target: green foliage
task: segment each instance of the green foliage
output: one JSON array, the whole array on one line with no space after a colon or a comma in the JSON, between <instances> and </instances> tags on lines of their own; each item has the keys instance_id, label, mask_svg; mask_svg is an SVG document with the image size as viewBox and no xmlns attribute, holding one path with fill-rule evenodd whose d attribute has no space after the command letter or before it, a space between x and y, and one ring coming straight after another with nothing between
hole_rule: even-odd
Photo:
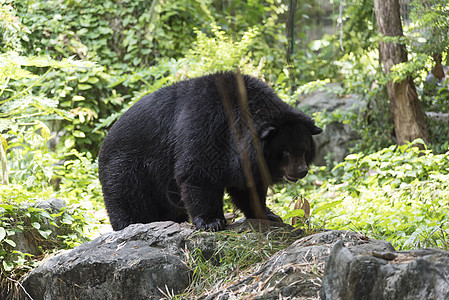
<instances>
[{"instance_id":1,"label":"green foliage","mask_svg":"<svg viewBox=\"0 0 449 300\"><path fill-rule=\"evenodd\" d=\"M410 145L393 146L383 149L378 152L365 156L361 154L352 154L347 156L344 163L337 165L334 170L342 169L343 174L342 181L351 184L357 183L360 186L369 186L373 185L377 187L388 185L392 188L399 187L402 183L406 184L415 181L429 180L431 174L439 173L440 169L449 166L449 161L445 161L445 156L434 156L430 150L423 152L416 147L412 147ZM414 143L423 143L420 139ZM375 172L368 175L367 177L367 172Z\"/></svg>"},{"instance_id":2,"label":"green foliage","mask_svg":"<svg viewBox=\"0 0 449 300\"><path fill-rule=\"evenodd\" d=\"M152 83L165 76L153 76L154 73L166 72L166 63L178 60L187 55L196 63L196 56L208 57L207 53L188 53L197 37L202 39L202 45L206 43L206 33L212 29L217 38L222 44L231 43L231 38L244 37L237 46L238 51L230 53L232 64L227 58L223 62L223 67L229 63L235 66L235 59L246 61L252 56L241 52L250 42L255 62L262 64L257 68L262 69L263 61L267 61L270 66L282 69L282 56L278 47L272 47L283 35L283 24L278 22L279 15L285 12L286 6L279 0L257 1L233 1L231 6L209 0L193 1L119 1L64 1L55 0L49 1L21 0L13 3L22 27L21 33L15 35L15 40L19 42L28 55L48 55L57 59L73 57L98 63L82 72L62 69L52 70L45 76L49 79L39 86L38 93L44 97L58 101L57 107L69 110L74 116L73 120L56 123L55 130L69 132L61 138L67 146L74 146L81 152L89 151L96 157L98 147L105 135L105 125L110 124L117 117L109 117L119 111L124 111L141 96L159 85ZM179 79L176 75L176 61L170 68L167 79L162 79L168 84L172 78ZM220 24L227 33L225 38L215 26L209 24ZM254 40L256 29L265 33ZM214 48L214 54L222 55L224 51ZM235 15L235 10L245 11L248 13ZM162 68L158 71L150 70L153 66ZM196 48L203 51L209 48ZM222 62L216 57L215 62ZM130 80L122 81L127 76Z\"/></svg>"},{"instance_id":3,"label":"green foliage","mask_svg":"<svg viewBox=\"0 0 449 300\"><path fill-rule=\"evenodd\" d=\"M387 239L398 249L409 249L421 247L438 247L448 249L447 238L449 231L449 222L446 212L449 205L448 183L449 175L449 152L442 154L433 154L431 150L420 150L410 144L401 146L393 146L369 155L360 153L349 155L344 162L335 167L333 171L334 179L325 181L319 190L313 190L307 195L312 207L312 222L325 223L325 227L331 229L350 229L362 232L376 238Z\"/></svg>"},{"instance_id":4,"label":"green foliage","mask_svg":"<svg viewBox=\"0 0 449 300\"><path fill-rule=\"evenodd\" d=\"M0 12L0 48L2 53L7 52L13 50L18 50L22 47L21 43L21 39L26 39L26 33L30 33L17 18L14 8L10 5L5 5L4 1L1 1Z\"/></svg>"},{"instance_id":5,"label":"green foliage","mask_svg":"<svg viewBox=\"0 0 449 300\"><path fill-rule=\"evenodd\" d=\"M79 111L68 112L64 107L64 102L60 103L57 99L47 97L44 92L48 82L57 82L51 78L62 69L67 73L81 72L94 65L89 62L85 62L75 61L71 58L58 61L43 57L26 57L18 55L14 52L9 52L0 56L0 82L3 86L2 95L4 100L1 100L0 115L4 118L0 123L1 129L20 127L22 124L27 125L36 124L36 117L48 121L47 124L53 123L48 120L62 120L73 121L76 125L78 120L74 118L80 115ZM41 76L29 71L30 67L47 70ZM74 130L73 134L81 133L81 130ZM77 97L73 96L72 101Z\"/></svg>"},{"instance_id":6,"label":"green foliage","mask_svg":"<svg viewBox=\"0 0 449 300\"><path fill-rule=\"evenodd\" d=\"M0 203L0 285L2 289L1 296L5 297L5 293L10 290L13 283L11 280L18 280L27 272L37 266L37 262L42 259L43 255L59 249L69 249L88 240L86 229L93 221L87 214L85 210L76 205L65 206L61 211L51 211L39 207L40 203L53 195L46 188L39 191L30 191L18 184L0 185L0 198L4 201Z\"/></svg>"},{"instance_id":7,"label":"green foliage","mask_svg":"<svg viewBox=\"0 0 449 300\"><path fill-rule=\"evenodd\" d=\"M189 53L181 62L186 70L181 70L181 74L185 72L184 76L194 77L219 71L235 70L239 67L244 74L251 74L255 76L261 76L263 65L263 59L258 64L256 68L251 61L252 55L250 49L259 33L257 27L251 28L244 32L240 40L235 42L218 26L212 23L211 27L212 37L209 37L203 32L196 30L197 39Z\"/></svg>"},{"instance_id":8,"label":"green foliage","mask_svg":"<svg viewBox=\"0 0 449 300\"><path fill-rule=\"evenodd\" d=\"M16 124L4 135L8 141L6 145L10 184L0 186L0 259L2 263L0 267L0 284L5 292L11 289L12 279L17 280L30 269L36 266L36 262L45 254L60 249L68 249L88 240L97 223L86 210L94 208L101 208L101 191L97 176L96 164L88 156L80 154L74 150L68 154L51 152L47 147L47 143L51 138L50 133L45 124L38 120L34 122L20 126ZM51 198L63 199L68 205L63 207L61 211L52 211L40 207L40 204ZM28 245L35 245L35 253L31 254L24 251L30 251L29 246L23 249L23 242L15 244L19 240L26 238Z\"/></svg>"},{"instance_id":9,"label":"green foliage","mask_svg":"<svg viewBox=\"0 0 449 300\"><path fill-rule=\"evenodd\" d=\"M420 90L423 110L431 114L438 113L446 114L449 113L449 102L446 100L449 99L449 81L446 75L446 80L429 92L426 89L425 83L422 89ZM436 153L444 153L449 146L449 133L447 129L447 120L436 118L428 118L427 121L428 128L430 128L429 132L431 144L430 146ZM446 52L446 59L449 57Z\"/></svg>"},{"instance_id":10,"label":"green foliage","mask_svg":"<svg viewBox=\"0 0 449 300\"><path fill-rule=\"evenodd\" d=\"M304 197L309 201L312 209L311 216L304 225L307 232L322 227L329 229L354 230L375 238L388 240L398 249L412 249L426 247L434 247L448 249L449 221L446 212L449 206L448 180L449 176L449 150L441 154L434 154L432 150L420 150L412 145L423 142L418 140L407 145L390 147L371 154L357 153L351 154L331 171L324 167L313 167L308 175L298 184L279 185L272 188L268 200L274 210L287 221L294 215L291 214L294 201L298 197Z\"/></svg>"},{"instance_id":11,"label":"green foliage","mask_svg":"<svg viewBox=\"0 0 449 300\"><path fill-rule=\"evenodd\" d=\"M89 62L80 62L68 57L58 61L48 57L19 55L17 51L21 50L18 41L23 29L20 23L12 23L11 28L4 24L0 24L4 31L4 37L14 37L14 43L1 45L9 51L0 55L0 133L2 152L2 175L6 175L0 188L0 298L14 297L15 283L41 259L43 255L58 249L67 249L86 241L95 223L86 210L99 200L101 194L94 164L89 156L73 151L66 155L62 147L58 153L50 151L47 144L53 137L47 124L59 120L73 120L73 115L59 106L58 100L49 98L39 92L52 72L59 70L70 72L82 71L94 65ZM51 198L61 198L68 204L59 211L44 209L39 205ZM17 21L11 7L6 11L12 15L13 21ZM87 200L90 205L84 205Z\"/></svg>"},{"instance_id":12,"label":"green foliage","mask_svg":"<svg viewBox=\"0 0 449 300\"><path fill-rule=\"evenodd\" d=\"M439 113L445 114L449 113L449 81L447 78L442 84L434 86L434 90L427 92L424 85L422 91L421 101L423 110L434 114ZM433 118L427 118L427 124L430 129L429 132L431 144L430 147L437 153L444 153L449 147L449 132L447 129L447 122L445 119Z\"/></svg>"},{"instance_id":13,"label":"green foliage","mask_svg":"<svg viewBox=\"0 0 449 300\"><path fill-rule=\"evenodd\" d=\"M38 261L46 254L53 252L59 249L69 249L88 240L96 228L98 223L88 211L93 208L100 209L104 206L101 202L101 191L97 176L96 164L88 156L80 154L74 150L67 154L58 154L49 150L46 144L51 137L48 129L42 121L37 121L26 126L14 126L4 135L8 141L6 150L10 173L10 185L0 185L0 282L1 290L0 297L4 298L8 291L14 291L14 280L18 280L28 271L36 266ZM67 205L60 210L49 210L40 206L43 202L52 198L62 199ZM24 240L28 246L24 248Z\"/></svg>"},{"instance_id":14,"label":"green foliage","mask_svg":"<svg viewBox=\"0 0 449 300\"><path fill-rule=\"evenodd\" d=\"M62 57L66 57L74 55L81 59L92 59L117 69L125 67L124 63L134 66L151 65L157 59L161 57L180 57L188 48L193 40L192 29L195 25L207 24L210 20L210 16L203 14L202 9L207 6L208 1L183 2L175 1L146 1L142 0L134 1L91 1L87 3L79 0L69 1L29 1L23 0L15 3L25 26L29 27L32 34L28 35L29 42L24 43L27 49L32 49L37 53L41 51L57 53ZM46 38L42 39L43 32Z\"/></svg>"},{"instance_id":15,"label":"green foliage","mask_svg":"<svg viewBox=\"0 0 449 300\"><path fill-rule=\"evenodd\" d=\"M66 119L71 120L72 115L66 111L57 107L58 101L33 94L33 90L43 82L50 71L56 68L84 68L90 64L86 62L79 62L68 59L60 61L55 61L48 58L18 56L14 51L0 56L2 63L0 69L0 83L3 87L0 111L0 128L5 151L10 150L8 159L12 173L12 179L14 183L23 182L30 188L52 178L52 166L55 162L54 154L49 153L46 143L51 137L50 128L43 122ZM38 76L23 68L30 66L49 69L44 75ZM33 171L33 175L29 177L28 173Z\"/></svg>"},{"instance_id":16,"label":"green foliage","mask_svg":"<svg viewBox=\"0 0 449 300\"><path fill-rule=\"evenodd\" d=\"M334 81L338 81L348 79L344 84L349 88L348 92L355 91L349 86L356 83L360 88L364 87L369 89L370 85L366 85L363 77L369 74L366 69L371 67L373 61L367 61L366 56L373 57L373 53L377 48L377 33L373 18L374 17L372 0L351 0L344 3L339 3L342 1L330 1L333 8L330 17L336 30L335 34L331 35L324 33L320 39L316 40L308 41L303 32L304 28L308 28L311 24L310 15L303 7L303 14L295 21L301 25L294 29L303 38L296 41L297 49L292 58L294 67L292 71L294 72L295 84L301 85L316 80L325 80L328 78ZM326 25L322 23L315 27ZM346 78L351 75L353 78Z\"/></svg>"},{"instance_id":17,"label":"green foliage","mask_svg":"<svg viewBox=\"0 0 449 300\"><path fill-rule=\"evenodd\" d=\"M432 0L423 2L416 0L412 2L411 18L414 22L411 24L410 29L413 33L413 43L410 43L415 52L428 54L429 55L447 52L449 48L449 38L448 34L449 30L449 9L445 0Z\"/></svg>"},{"instance_id":18,"label":"green foliage","mask_svg":"<svg viewBox=\"0 0 449 300\"><path fill-rule=\"evenodd\" d=\"M341 38L341 43L340 47L348 54L351 53L356 54L368 50L377 49L376 39L377 35L377 30L375 21L373 0L350 0L342 4L346 6L345 7L342 18L344 19L339 22L339 26L343 26L343 35ZM343 25L340 23L344 22ZM337 2L342 2L341 0Z\"/></svg>"}]
</instances>

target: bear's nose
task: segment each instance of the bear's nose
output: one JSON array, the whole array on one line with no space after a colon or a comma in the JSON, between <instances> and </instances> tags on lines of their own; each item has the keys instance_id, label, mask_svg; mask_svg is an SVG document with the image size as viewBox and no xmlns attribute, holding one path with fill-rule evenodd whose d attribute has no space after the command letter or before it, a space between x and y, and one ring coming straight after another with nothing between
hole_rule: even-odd
<instances>
[{"instance_id":1,"label":"bear's nose","mask_svg":"<svg viewBox=\"0 0 449 300\"><path fill-rule=\"evenodd\" d=\"M301 179L305 177L306 177L307 173L309 172L309 168L308 168L304 166L297 168L297 173L296 173L299 179Z\"/></svg>"},{"instance_id":2,"label":"bear's nose","mask_svg":"<svg viewBox=\"0 0 449 300\"><path fill-rule=\"evenodd\" d=\"M300 179L304 178L307 174L308 173L308 169L303 169L302 167L299 171L298 169L298 178Z\"/></svg>"}]
</instances>

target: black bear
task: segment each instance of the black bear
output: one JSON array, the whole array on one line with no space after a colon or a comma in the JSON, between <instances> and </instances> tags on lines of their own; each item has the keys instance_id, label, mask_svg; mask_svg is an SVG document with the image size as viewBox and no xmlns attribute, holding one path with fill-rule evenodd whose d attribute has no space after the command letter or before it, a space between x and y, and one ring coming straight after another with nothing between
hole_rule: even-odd
<instances>
[{"instance_id":1,"label":"black bear","mask_svg":"<svg viewBox=\"0 0 449 300\"><path fill-rule=\"evenodd\" d=\"M102 145L99 154L99 176L102 186L105 204L113 230L120 230L131 224L168 220L180 222L191 220L198 229L221 230L224 226L223 200L224 190L228 192L234 204L249 218L260 218L278 221L283 221L267 208L265 202L267 189L270 184L284 179L296 181L305 176L316 151L312 135L320 134L323 130L315 125L313 119L283 102L267 84L253 77L232 72L221 72L179 82L143 97L121 116L111 128Z\"/></svg>"}]
</instances>

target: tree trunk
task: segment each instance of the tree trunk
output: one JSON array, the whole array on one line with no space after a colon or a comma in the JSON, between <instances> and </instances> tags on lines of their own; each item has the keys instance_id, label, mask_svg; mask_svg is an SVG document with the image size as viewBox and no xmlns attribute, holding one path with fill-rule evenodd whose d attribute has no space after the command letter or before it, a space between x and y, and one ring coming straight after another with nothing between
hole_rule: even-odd
<instances>
[{"instance_id":1,"label":"tree trunk","mask_svg":"<svg viewBox=\"0 0 449 300\"><path fill-rule=\"evenodd\" d=\"M402 81L398 82L391 81L387 83L387 90L390 103L391 112L394 122L397 143L402 144L420 138L426 143L428 143L428 133L426 123L412 78L410 77ZM398 37L402 37L403 35L399 4L399 0L374 0L374 7L377 23L378 31L383 36ZM407 61L407 53L404 44L380 41L379 44L379 59L385 73L389 73L392 66Z\"/></svg>"}]
</instances>

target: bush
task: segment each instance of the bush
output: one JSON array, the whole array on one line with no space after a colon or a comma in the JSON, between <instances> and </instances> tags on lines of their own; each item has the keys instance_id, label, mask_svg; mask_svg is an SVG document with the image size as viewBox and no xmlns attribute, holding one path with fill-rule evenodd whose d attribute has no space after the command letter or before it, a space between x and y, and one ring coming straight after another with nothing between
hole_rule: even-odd
<instances>
[{"instance_id":1,"label":"bush","mask_svg":"<svg viewBox=\"0 0 449 300\"><path fill-rule=\"evenodd\" d=\"M88 155L81 154L63 147L56 153L49 150L48 143L53 137L47 124L53 121L64 120L73 121L74 115L58 106L59 102L43 95L38 92L52 72L59 69L72 72L85 70L93 65L88 62L82 62L71 59L54 60L47 57L25 56L18 54L20 47L18 43L22 25L8 22L0 24L4 32L3 36L14 42L1 45L10 51L0 55L0 140L2 179L0 190L0 299L15 298L18 286L17 281L38 262L44 255L59 249L68 249L89 239L95 223L86 210L94 205L86 205L82 198L90 203L94 203L99 200L101 194L96 173L96 165ZM43 209L40 204L52 198L65 199L66 205L57 210ZM13 22L17 21L13 9L2 7Z\"/></svg>"},{"instance_id":2,"label":"bush","mask_svg":"<svg viewBox=\"0 0 449 300\"><path fill-rule=\"evenodd\" d=\"M375 238L386 239L399 249L408 249L424 247L436 247L449 249L447 238L449 231L449 220L446 212L449 205L449 152L442 154L435 154L430 150L420 150L412 144L390 147L369 155L361 153L349 155L344 162L336 166L332 172L336 178L325 180L319 189L313 189L306 193L312 207L312 216L310 221L315 224L320 224L329 229L351 229L368 235Z\"/></svg>"}]
</instances>

